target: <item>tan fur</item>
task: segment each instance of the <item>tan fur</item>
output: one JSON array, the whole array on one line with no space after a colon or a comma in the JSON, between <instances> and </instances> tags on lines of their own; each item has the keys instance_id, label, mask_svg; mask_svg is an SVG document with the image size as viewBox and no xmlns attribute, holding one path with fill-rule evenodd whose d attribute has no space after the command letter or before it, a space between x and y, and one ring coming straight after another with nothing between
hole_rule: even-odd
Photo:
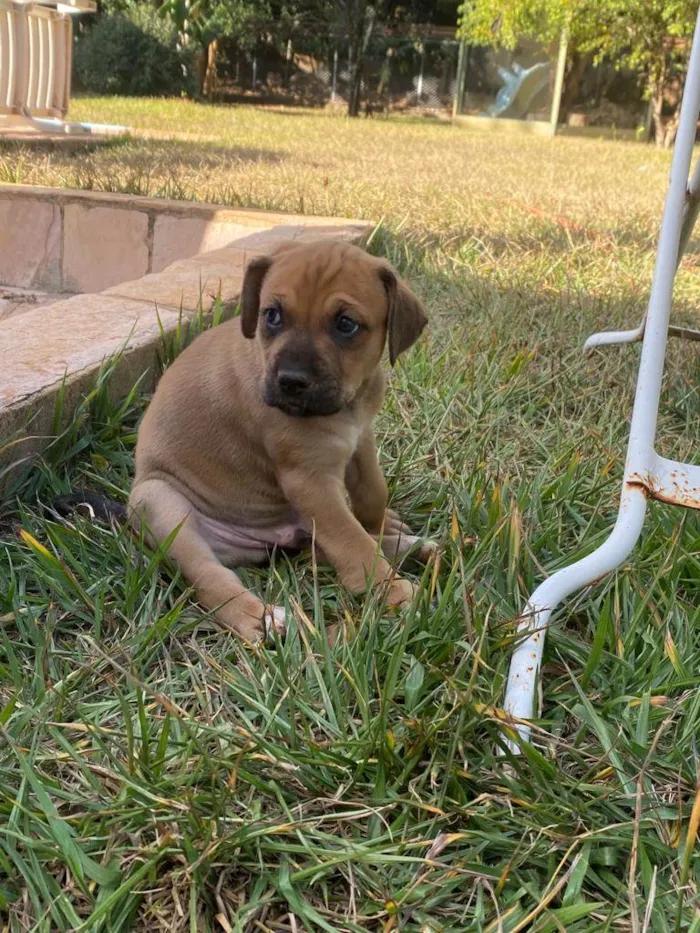
<instances>
[{"instance_id":1,"label":"tan fur","mask_svg":"<svg viewBox=\"0 0 700 933\"><path fill-rule=\"evenodd\" d=\"M387 506L387 487L377 460L372 422L382 403L386 381L379 362L387 342L392 360L416 340L426 321L421 305L386 263L344 243L324 242L288 246L271 256L254 260L247 269L241 299L242 315L199 336L164 374L140 427L136 451L136 475L130 499L131 523L144 525L151 540L159 543L175 533L168 551L203 603L223 624L252 642L263 634L265 617L282 624L281 610L270 613L259 598L245 588L230 566L258 560L254 551L216 545L207 529L212 521L234 528L272 529L298 515L314 530L316 543L336 569L342 583L355 593L365 590L368 578L386 586L388 604L400 604L413 598L413 584L397 575L377 544L391 560L417 541ZM277 392L288 360L294 371L313 372L308 405L339 406L332 412L301 417L271 405L268 393ZM351 340L337 334L338 315L348 313L363 329ZM280 307L284 326L271 334L265 314L269 307Z\"/></svg>"}]
</instances>

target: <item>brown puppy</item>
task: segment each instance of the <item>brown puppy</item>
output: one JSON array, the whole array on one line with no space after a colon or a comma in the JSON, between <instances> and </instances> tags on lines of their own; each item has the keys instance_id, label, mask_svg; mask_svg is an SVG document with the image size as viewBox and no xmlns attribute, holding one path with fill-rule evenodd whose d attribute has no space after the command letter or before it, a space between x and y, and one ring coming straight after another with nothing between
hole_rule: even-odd
<instances>
[{"instance_id":1,"label":"brown puppy","mask_svg":"<svg viewBox=\"0 0 700 933\"><path fill-rule=\"evenodd\" d=\"M268 606L245 588L231 566L265 563L273 547L297 549L315 540L351 592L363 592L369 579L386 586L390 606L412 600L414 586L396 575L376 544L392 560L419 542L387 507L387 487L377 459L372 422L381 405L386 383L379 363L386 343L391 363L418 338L427 322L422 306L387 263L345 243L325 242L284 246L272 256L254 259L246 270L241 298L241 316L199 336L164 374L141 425L136 448L136 475L129 503L132 524L143 525L152 541L161 542L173 535L168 551L204 606L215 611L219 621L250 641L259 640L270 623L283 628L284 610Z\"/></svg>"}]
</instances>

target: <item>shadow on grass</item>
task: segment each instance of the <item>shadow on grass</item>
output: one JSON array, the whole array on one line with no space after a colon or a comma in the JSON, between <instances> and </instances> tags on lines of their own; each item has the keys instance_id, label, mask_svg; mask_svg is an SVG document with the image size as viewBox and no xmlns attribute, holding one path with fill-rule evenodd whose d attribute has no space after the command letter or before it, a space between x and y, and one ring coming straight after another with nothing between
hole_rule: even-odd
<instances>
[{"instance_id":1,"label":"shadow on grass","mask_svg":"<svg viewBox=\"0 0 700 933\"><path fill-rule=\"evenodd\" d=\"M245 162L264 162L276 164L285 160L287 154L281 150L226 145L209 139L195 140L177 138L145 137L134 136L128 140L135 153L143 153L152 158L154 154L163 156L174 165L178 164L198 168L219 165L223 158Z\"/></svg>"}]
</instances>

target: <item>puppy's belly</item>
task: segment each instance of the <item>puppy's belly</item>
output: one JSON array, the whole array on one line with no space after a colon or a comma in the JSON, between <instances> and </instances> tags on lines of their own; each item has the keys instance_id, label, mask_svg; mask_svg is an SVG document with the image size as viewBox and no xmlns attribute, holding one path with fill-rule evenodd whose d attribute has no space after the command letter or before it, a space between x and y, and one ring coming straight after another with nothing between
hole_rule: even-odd
<instances>
[{"instance_id":1,"label":"puppy's belly","mask_svg":"<svg viewBox=\"0 0 700 933\"><path fill-rule=\"evenodd\" d=\"M198 524L201 532L220 561L227 565L258 564L267 562L272 551L276 548L284 550L300 550L310 546L312 537L310 527L300 516L290 515L289 520L263 527L255 527L227 522L198 513Z\"/></svg>"}]
</instances>

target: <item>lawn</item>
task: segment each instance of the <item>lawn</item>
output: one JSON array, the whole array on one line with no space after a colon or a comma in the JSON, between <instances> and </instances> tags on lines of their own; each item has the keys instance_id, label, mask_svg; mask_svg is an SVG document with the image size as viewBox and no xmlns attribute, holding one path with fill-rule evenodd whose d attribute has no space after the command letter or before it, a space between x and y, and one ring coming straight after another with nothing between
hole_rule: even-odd
<instances>
[{"instance_id":1,"label":"lawn","mask_svg":"<svg viewBox=\"0 0 700 933\"><path fill-rule=\"evenodd\" d=\"M542 577L600 544L614 524L639 347L581 354L582 339L596 329L637 323L648 291L670 156L638 144L482 135L429 120L346 120L321 114L204 106L191 102L75 100L72 117L129 124L152 135L78 156L0 150L0 180L102 189L381 220L373 246L394 261L430 309L431 331L395 370L377 432L394 505L410 523L442 543L440 565L425 574L421 599L397 618L341 591L331 571L305 557L246 575L251 584L294 610L297 621L283 642L253 651L217 631L172 572L125 533L82 520L61 523L47 508L55 494L81 484L123 498L128 488L136 425L147 400L136 391L124 402L109 401L109 367L64 434L3 509L4 558L0 564L0 912L8 931L481 931L700 931L700 849L695 840L700 803L700 674L700 522L695 514L652 503L642 542L621 571L568 602L556 615L547 644L535 747L509 763L496 755L505 735L499 713L518 611ZM700 428L697 349L674 342L670 349L659 424L660 449L668 456L691 458ZM692 322L700 294L696 241L677 284L676 318Z\"/></svg>"}]
</instances>

